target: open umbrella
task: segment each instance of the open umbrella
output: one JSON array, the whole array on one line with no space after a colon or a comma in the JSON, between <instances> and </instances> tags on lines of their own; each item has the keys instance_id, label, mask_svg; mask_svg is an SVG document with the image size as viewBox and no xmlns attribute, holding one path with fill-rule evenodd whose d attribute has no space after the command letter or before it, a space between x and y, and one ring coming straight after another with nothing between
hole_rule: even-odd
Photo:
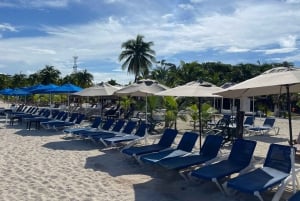
<instances>
[{"instance_id":1,"label":"open umbrella","mask_svg":"<svg viewBox=\"0 0 300 201\"><path fill-rule=\"evenodd\" d=\"M201 146L201 134L202 130L201 115L201 98L204 97L220 97L219 95L215 95L214 93L220 91L222 88L216 86L210 83L202 81L193 81L184 85L173 88L157 93L156 94L156 95L161 96L167 96L188 97L198 97L198 108L199 128L199 138L200 148Z\"/></svg>"},{"instance_id":2,"label":"open umbrella","mask_svg":"<svg viewBox=\"0 0 300 201\"><path fill-rule=\"evenodd\" d=\"M10 95L13 90L14 89L9 88L5 88L5 89L0 90L0 94L5 95Z\"/></svg>"},{"instance_id":3,"label":"open umbrella","mask_svg":"<svg viewBox=\"0 0 300 201\"><path fill-rule=\"evenodd\" d=\"M168 89L168 87L161 84L154 80L146 79L142 79L144 80L139 80L138 82L125 87L121 89L116 91L114 94L117 95L127 95L141 97L146 97L146 124L147 122L147 106L148 108L147 97L153 95L154 95L159 92Z\"/></svg>"},{"instance_id":4,"label":"open umbrella","mask_svg":"<svg viewBox=\"0 0 300 201\"><path fill-rule=\"evenodd\" d=\"M84 89L78 92L74 93L73 94L73 95L84 96L90 97L95 96L101 96L99 97L105 96L109 96L113 95L115 91L119 90L120 88L114 86L109 84L110 83L102 83L99 85L87 88Z\"/></svg>"},{"instance_id":5,"label":"open umbrella","mask_svg":"<svg viewBox=\"0 0 300 201\"><path fill-rule=\"evenodd\" d=\"M68 107L69 105L69 94L72 93L78 92L82 90L82 88L78 86L74 85L70 83L69 83L56 87L55 88L46 90L45 92L51 93L62 94L67 94L68 96Z\"/></svg>"},{"instance_id":6,"label":"open umbrella","mask_svg":"<svg viewBox=\"0 0 300 201\"><path fill-rule=\"evenodd\" d=\"M272 69L258 76L240 83L221 91L216 93L217 94L226 97L234 98L249 97L264 95L279 94L286 94L287 102L288 115L289 129L289 139L291 147L292 147L293 136L292 133L291 108L290 93L296 92L300 92L300 70L296 69L290 69L286 67L282 73L283 68L279 68L279 71L276 71L276 69ZM293 185L295 188L295 170L294 166L295 154L293 147L291 153L292 164L293 168L292 167L293 175Z\"/></svg>"}]
</instances>

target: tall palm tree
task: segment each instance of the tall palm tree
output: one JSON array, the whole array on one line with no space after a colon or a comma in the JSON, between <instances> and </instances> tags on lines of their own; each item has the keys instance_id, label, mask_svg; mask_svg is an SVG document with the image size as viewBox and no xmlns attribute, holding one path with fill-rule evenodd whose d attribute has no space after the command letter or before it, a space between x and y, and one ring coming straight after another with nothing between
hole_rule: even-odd
<instances>
[{"instance_id":1,"label":"tall palm tree","mask_svg":"<svg viewBox=\"0 0 300 201\"><path fill-rule=\"evenodd\" d=\"M46 65L45 68L39 71L38 74L41 80L41 83L46 85L49 84L53 83L57 83L58 80L61 73L60 71L54 68L54 66L52 66Z\"/></svg>"},{"instance_id":2,"label":"tall palm tree","mask_svg":"<svg viewBox=\"0 0 300 201\"><path fill-rule=\"evenodd\" d=\"M152 62L155 62L155 51L150 48L155 44L152 42L146 42L142 39L145 37L141 35L137 35L136 39L131 39L123 43L121 47L124 49L119 56L119 61L123 61L125 62L121 65L123 70L127 69L128 73L133 74L135 75L135 79L134 82L136 82L139 76L147 76L152 65Z\"/></svg>"}]
</instances>

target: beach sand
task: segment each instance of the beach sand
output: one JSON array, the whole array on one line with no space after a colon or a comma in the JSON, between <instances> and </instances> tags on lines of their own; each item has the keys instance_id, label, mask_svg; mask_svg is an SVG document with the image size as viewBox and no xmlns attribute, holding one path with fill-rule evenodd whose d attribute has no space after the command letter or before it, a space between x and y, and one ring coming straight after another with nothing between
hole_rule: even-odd
<instances>
[{"instance_id":1,"label":"beach sand","mask_svg":"<svg viewBox=\"0 0 300 201\"><path fill-rule=\"evenodd\" d=\"M175 172L168 171L157 167L146 165L140 165L134 160L123 155L116 149L106 149L89 141L84 140L64 139L64 134L61 132L41 130L25 130L25 125L18 125L10 126L5 124L5 120L3 117L0 121L0 148L1 152L0 159L0 200L7 201L100 201L126 201L200 201L229 201L233 200L240 201L258 200L251 195L237 194L230 196L226 196L219 191L214 183L201 181L185 181ZM288 124L287 119L276 119L276 126L280 127L279 135L244 137L258 141L255 153L257 165L261 164L271 142L287 144L288 134ZM193 129L188 123L179 121L178 128L182 132ZM293 120L293 128L294 136L297 136L300 129L300 120ZM286 200L291 194L290 185L283 195L282 200ZM268 192L262 195L266 200L270 200L274 192ZM256 122L261 123L263 119L258 118Z\"/></svg>"}]
</instances>

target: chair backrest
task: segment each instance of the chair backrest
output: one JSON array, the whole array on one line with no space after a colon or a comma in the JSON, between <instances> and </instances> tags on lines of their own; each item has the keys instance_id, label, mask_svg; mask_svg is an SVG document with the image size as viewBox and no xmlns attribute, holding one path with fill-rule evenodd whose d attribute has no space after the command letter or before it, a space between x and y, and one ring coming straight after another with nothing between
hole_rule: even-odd
<instances>
[{"instance_id":1,"label":"chair backrest","mask_svg":"<svg viewBox=\"0 0 300 201\"><path fill-rule=\"evenodd\" d=\"M202 155L210 157L216 157L222 145L223 139L223 137L219 135L208 135L205 139L205 140L201 148L200 153Z\"/></svg>"},{"instance_id":2,"label":"chair backrest","mask_svg":"<svg viewBox=\"0 0 300 201\"><path fill-rule=\"evenodd\" d=\"M55 119L61 119L62 117L65 113L64 111L60 111L56 116Z\"/></svg>"},{"instance_id":3,"label":"chair backrest","mask_svg":"<svg viewBox=\"0 0 300 201\"><path fill-rule=\"evenodd\" d=\"M275 122L275 118L273 118L267 117L264 122L263 125L264 127L268 127L272 128L273 127Z\"/></svg>"},{"instance_id":4,"label":"chair backrest","mask_svg":"<svg viewBox=\"0 0 300 201\"><path fill-rule=\"evenodd\" d=\"M119 119L115 124L113 128L112 127L112 131L116 132L120 132L125 123L125 120L121 119Z\"/></svg>"},{"instance_id":5,"label":"chair backrest","mask_svg":"<svg viewBox=\"0 0 300 201\"><path fill-rule=\"evenodd\" d=\"M70 122L74 122L78 116L78 113L72 113L68 121Z\"/></svg>"},{"instance_id":6,"label":"chair backrest","mask_svg":"<svg viewBox=\"0 0 300 201\"><path fill-rule=\"evenodd\" d=\"M135 127L136 127L137 123L138 122L132 121L128 121L123 130L122 133L129 134L131 134Z\"/></svg>"},{"instance_id":7,"label":"chair backrest","mask_svg":"<svg viewBox=\"0 0 300 201\"><path fill-rule=\"evenodd\" d=\"M179 149L187 152L191 152L197 140L198 136L198 134L193 132L185 132L182 137L177 147L177 149Z\"/></svg>"},{"instance_id":8,"label":"chair backrest","mask_svg":"<svg viewBox=\"0 0 300 201\"><path fill-rule=\"evenodd\" d=\"M148 126L146 123L142 122L139 126L135 133L135 135L140 137L144 137L146 133L146 130Z\"/></svg>"},{"instance_id":9,"label":"chair backrest","mask_svg":"<svg viewBox=\"0 0 300 201\"><path fill-rule=\"evenodd\" d=\"M68 118L69 114L68 112L65 112L61 118L58 120L60 120L64 121Z\"/></svg>"},{"instance_id":10,"label":"chair backrest","mask_svg":"<svg viewBox=\"0 0 300 201\"><path fill-rule=\"evenodd\" d=\"M228 159L229 160L238 165L247 166L250 164L252 158L256 145L256 141L242 139L239 139L235 140L232 146Z\"/></svg>"},{"instance_id":11,"label":"chair backrest","mask_svg":"<svg viewBox=\"0 0 300 201\"><path fill-rule=\"evenodd\" d=\"M104 124L103 124L101 128L104 130L109 130L112 125L113 125L114 121L114 119L107 119Z\"/></svg>"},{"instance_id":12,"label":"chair backrest","mask_svg":"<svg viewBox=\"0 0 300 201\"><path fill-rule=\"evenodd\" d=\"M42 116L47 117L49 117L51 115L51 111L48 109L47 109L43 112Z\"/></svg>"},{"instance_id":13,"label":"chair backrest","mask_svg":"<svg viewBox=\"0 0 300 201\"><path fill-rule=\"evenodd\" d=\"M89 127L94 128L98 128L101 123L102 120L101 117L95 117L95 118L91 126Z\"/></svg>"},{"instance_id":14,"label":"chair backrest","mask_svg":"<svg viewBox=\"0 0 300 201\"><path fill-rule=\"evenodd\" d=\"M265 167L270 167L286 173L290 173L291 169L291 149L293 149L289 146L276 144L271 144L268 151L264 164Z\"/></svg>"},{"instance_id":15,"label":"chair backrest","mask_svg":"<svg viewBox=\"0 0 300 201\"><path fill-rule=\"evenodd\" d=\"M163 146L161 147L166 147L166 148L171 146L174 141L175 137L176 138L178 131L174 129L168 128L167 127L164 131L164 132L158 143L158 145Z\"/></svg>"},{"instance_id":16,"label":"chair backrest","mask_svg":"<svg viewBox=\"0 0 300 201\"><path fill-rule=\"evenodd\" d=\"M51 118L55 119L60 112L59 110L50 110L51 114Z\"/></svg>"},{"instance_id":17,"label":"chair backrest","mask_svg":"<svg viewBox=\"0 0 300 201\"><path fill-rule=\"evenodd\" d=\"M244 122L244 125L249 126L254 124L254 121L255 117L253 116L247 116Z\"/></svg>"},{"instance_id":18,"label":"chair backrest","mask_svg":"<svg viewBox=\"0 0 300 201\"><path fill-rule=\"evenodd\" d=\"M85 114L78 114L75 122L74 123L78 125L81 124L81 123L85 117Z\"/></svg>"}]
</instances>

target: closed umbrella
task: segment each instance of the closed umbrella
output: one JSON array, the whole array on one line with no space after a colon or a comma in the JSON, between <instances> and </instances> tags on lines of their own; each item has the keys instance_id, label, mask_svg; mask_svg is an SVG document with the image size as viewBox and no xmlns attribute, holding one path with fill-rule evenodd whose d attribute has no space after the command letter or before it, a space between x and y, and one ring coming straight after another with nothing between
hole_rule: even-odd
<instances>
[{"instance_id":1,"label":"closed umbrella","mask_svg":"<svg viewBox=\"0 0 300 201\"><path fill-rule=\"evenodd\" d=\"M300 70L296 69L284 68L280 67L282 68L272 69L260 75L253 78L240 83L221 91L216 93L217 94L225 97L236 98L258 96L262 95L281 94L286 94L287 102L288 115L289 129L289 139L292 150L291 153L293 177L293 185L295 191L295 179L296 179L294 166L295 154L294 150L292 147L293 136L292 131L291 112L291 108L290 93L296 92L300 92Z\"/></svg>"},{"instance_id":2,"label":"closed umbrella","mask_svg":"<svg viewBox=\"0 0 300 201\"><path fill-rule=\"evenodd\" d=\"M213 93L220 91L222 88L216 86L208 82L200 81L194 81L187 83L184 85L173 88L157 93L156 94L156 95L161 96L167 96L188 97L198 97L198 108L199 128L199 137L200 148L201 146L201 134L202 130L201 115L201 98L204 97L220 97L220 96Z\"/></svg>"}]
</instances>

